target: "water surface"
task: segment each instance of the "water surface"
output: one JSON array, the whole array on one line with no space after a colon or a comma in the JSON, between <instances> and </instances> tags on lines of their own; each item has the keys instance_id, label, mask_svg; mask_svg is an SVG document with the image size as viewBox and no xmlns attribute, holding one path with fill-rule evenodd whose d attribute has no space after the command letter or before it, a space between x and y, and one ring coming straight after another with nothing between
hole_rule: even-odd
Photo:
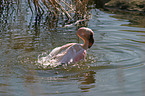
<instances>
[{"instance_id":1,"label":"water surface","mask_svg":"<svg viewBox=\"0 0 145 96\"><path fill-rule=\"evenodd\" d=\"M41 18L37 15L31 14L30 10L24 10L18 9L18 14L16 11L4 10L0 17L1 18L0 45L0 95L5 96L66 96L131 96L143 96L145 91L145 78L144 74L145 66L145 28L139 27L134 27L130 26L129 20L114 18L115 14L111 14L103 12L97 9L91 9L92 16L88 22L84 24L93 30L94 34L95 42L92 48L88 50L87 60L83 62L76 64L68 66L57 68L53 68L43 69L42 66L38 66L38 56L41 54L47 54L54 48L61 45L72 42L76 42L83 43L76 35L76 30L79 28L74 25L67 27L58 26L63 22L58 23L57 28L55 22L49 22L49 19L46 19L47 15ZM25 3L21 3L28 7Z\"/></svg>"}]
</instances>

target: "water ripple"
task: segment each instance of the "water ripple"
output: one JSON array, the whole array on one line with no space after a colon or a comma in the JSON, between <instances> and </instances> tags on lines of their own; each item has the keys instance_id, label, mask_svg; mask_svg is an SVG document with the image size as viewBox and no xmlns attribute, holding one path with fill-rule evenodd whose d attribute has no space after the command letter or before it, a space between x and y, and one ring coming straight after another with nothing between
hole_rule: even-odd
<instances>
[{"instance_id":1,"label":"water ripple","mask_svg":"<svg viewBox=\"0 0 145 96\"><path fill-rule=\"evenodd\" d=\"M108 62L109 60L111 65L112 64L116 66L120 66L121 65L122 67L137 66L142 65L145 61L143 57L144 57L145 51L144 47L143 46L145 45L144 42L145 40L139 38L143 35L137 35L141 33L138 32L137 34L128 34L128 32L124 33L126 32L121 33L119 32L117 33L111 32L102 39L103 40L97 41L96 46L97 44L98 50L99 52L97 53L102 52L100 53L104 54L103 58L100 58L105 60L106 60L106 57Z\"/></svg>"}]
</instances>

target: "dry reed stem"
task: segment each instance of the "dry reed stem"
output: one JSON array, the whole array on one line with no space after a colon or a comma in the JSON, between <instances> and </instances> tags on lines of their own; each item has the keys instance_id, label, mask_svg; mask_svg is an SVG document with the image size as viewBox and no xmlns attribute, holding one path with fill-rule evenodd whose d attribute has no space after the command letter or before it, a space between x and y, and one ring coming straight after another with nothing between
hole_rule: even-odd
<instances>
[{"instance_id":1,"label":"dry reed stem","mask_svg":"<svg viewBox=\"0 0 145 96\"><path fill-rule=\"evenodd\" d=\"M57 10L53 7L49 7L50 10L48 11L52 12L56 17L57 15L57 11L56 13ZM52 2L50 0L46 0L50 3ZM50 6L47 2L47 7ZM53 6L55 5L50 5ZM54 9L54 10L53 11L53 9Z\"/></svg>"},{"instance_id":2,"label":"dry reed stem","mask_svg":"<svg viewBox=\"0 0 145 96\"><path fill-rule=\"evenodd\" d=\"M84 17L85 14L87 14L87 9L86 5L88 4L88 0L82 0L84 1L76 0L77 3L76 8L77 13L78 13L82 16L80 17Z\"/></svg>"},{"instance_id":3,"label":"dry reed stem","mask_svg":"<svg viewBox=\"0 0 145 96\"><path fill-rule=\"evenodd\" d=\"M53 15L56 17L60 16L59 15L59 13L64 14L65 14L66 17L71 20L73 19L69 12L73 12L77 15L74 16L78 17L78 16L82 18L86 18L85 17L87 13L87 9L86 5L88 4L88 0L78 0L72 1L74 5L73 4L74 8L65 1L63 0L41 0L42 1L40 4L40 0L34 0L33 1L35 8L35 10L39 12L41 15L42 10L44 14L45 9L44 11L43 7L45 6L46 6L45 8L49 9L46 11L49 11L55 14ZM61 4L62 2L65 6L65 7ZM69 10L65 10L68 8L69 8ZM30 0L27 1L30 3ZM44 3L44 6L43 5Z\"/></svg>"},{"instance_id":4,"label":"dry reed stem","mask_svg":"<svg viewBox=\"0 0 145 96\"><path fill-rule=\"evenodd\" d=\"M56 13L61 12L57 7L55 1L56 0L48 0L52 7L56 12Z\"/></svg>"},{"instance_id":5,"label":"dry reed stem","mask_svg":"<svg viewBox=\"0 0 145 96\"><path fill-rule=\"evenodd\" d=\"M75 14L76 11L70 6L65 2L62 0L60 1L63 2L67 7L71 9L71 12L72 10Z\"/></svg>"},{"instance_id":6,"label":"dry reed stem","mask_svg":"<svg viewBox=\"0 0 145 96\"><path fill-rule=\"evenodd\" d=\"M28 4L33 15L33 9L32 11L30 0L28 0Z\"/></svg>"},{"instance_id":7,"label":"dry reed stem","mask_svg":"<svg viewBox=\"0 0 145 96\"><path fill-rule=\"evenodd\" d=\"M55 0L55 2L62 11L63 12L64 12L67 17L67 18L72 19L72 18L68 12L67 12L57 0Z\"/></svg>"}]
</instances>

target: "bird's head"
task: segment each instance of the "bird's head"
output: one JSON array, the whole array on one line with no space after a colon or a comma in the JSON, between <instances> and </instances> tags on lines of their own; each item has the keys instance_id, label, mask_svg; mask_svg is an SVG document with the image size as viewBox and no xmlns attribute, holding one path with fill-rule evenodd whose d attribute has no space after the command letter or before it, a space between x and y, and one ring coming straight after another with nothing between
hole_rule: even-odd
<instances>
[{"instance_id":1,"label":"bird's head","mask_svg":"<svg viewBox=\"0 0 145 96\"><path fill-rule=\"evenodd\" d=\"M78 29L77 34L80 38L84 40L84 42L88 41L88 48L91 48L92 44L93 46L94 40L93 35L94 33L90 28L82 27Z\"/></svg>"}]
</instances>

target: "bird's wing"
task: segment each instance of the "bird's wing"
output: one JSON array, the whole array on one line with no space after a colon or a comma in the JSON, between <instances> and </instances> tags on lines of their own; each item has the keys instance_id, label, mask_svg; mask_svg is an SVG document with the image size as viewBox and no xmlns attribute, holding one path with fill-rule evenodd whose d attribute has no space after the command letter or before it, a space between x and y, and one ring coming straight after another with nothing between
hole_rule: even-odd
<instances>
[{"instance_id":1,"label":"bird's wing","mask_svg":"<svg viewBox=\"0 0 145 96\"><path fill-rule=\"evenodd\" d=\"M76 53L73 59L73 62L77 62L81 60L84 60L86 56L86 50L82 49Z\"/></svg>"},{"instance_id":2,"label":"bird's wing","mask_svg":"<svg viewBox=\"0 0 145 96\"><path fill-rule=\"evenodd\" d=\"M86 50L82 48L80 44L74 44L74 45L69 47L69 48L66 49L66 52L63 56L61 60L61 63L69 63L76 62L80 60L83 60L85 58L86 54Z\"/></svg>"},{"instance_id":3,"label":"bird's wing","mask_svg":"<svg viewBox=\"0 0 145 96\"><path fill-rule=\"evenodd\" d=\"M64 50L71 46L75 44L76 43L69 43L65 45L62 45L64 46L54 48L49 54L50 57L56 56L57 55L63 51L66 51Z\"/></svg>"}]
</instances>

